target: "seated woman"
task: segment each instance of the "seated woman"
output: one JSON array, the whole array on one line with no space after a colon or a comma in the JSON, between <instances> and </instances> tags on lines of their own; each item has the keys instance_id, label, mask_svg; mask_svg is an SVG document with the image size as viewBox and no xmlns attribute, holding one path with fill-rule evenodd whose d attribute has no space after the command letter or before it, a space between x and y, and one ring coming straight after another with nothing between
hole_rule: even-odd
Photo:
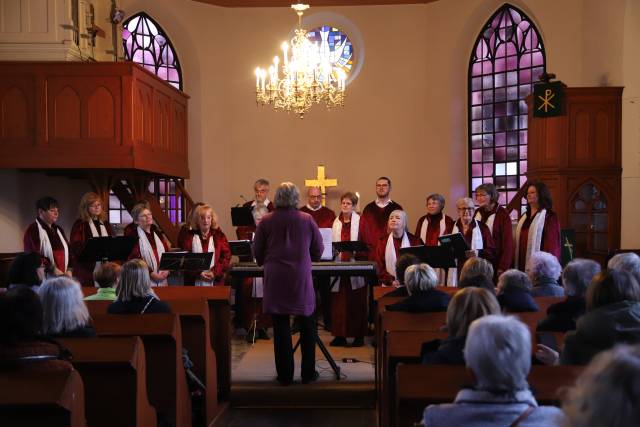
<instances>
[{"instance_id":1,"label":"seated woman","mask_svg":"<svg viewBox=\"0 0 640 427\"><path fill-rule=\"evenodd\" d=\"M624 253L620 253L615 255L608 261L607 266L608 269L612 269L625 271L633 275L640 284L640 257L636 253L630 252L626 252Z\"/></svg>"},{"instance_id":2,"label":"seated woman","mask_svg":"<svg viewBox=\"0 0 640 427\"><path fill-rule=\"evenodd\" d=\"M595 357L578 379L575 386L564 396L562 407L567 419L565 426L570 427L589 427L593 426L624 427L636 426L640 417L640 397L638 389L640 382L640 346L633 346L619 345L613 349L602 353Z\"/></svg>"},{"instance_id":3,"label":"seated woman","mask_svg":"<svg viewBox=\"0 0 640 427\"><path fill-rule=\"evenodd\" d=\"M120 276L121 266L112 262L107 262L109 263L100 264L93 273L93 281L97 284L99 288L96 294L85 297L85 300L108 300L113 301L117 299L116 290Z\"/></svg>"},{"instance_id":4,"label":"seated woman","mask_svg":"<svg viewBox=\"0 0 640 427\"><path fill-rule=\"evenodd\" d=\"M471 257L465 261L462 268L460 272L460 280L461 282L467 278L480 275L486 277L489 281L493 283L494 271L493 267L491 263L485 259L480 257Z\"/></svg>"},{"instance_id":5,"label":"seated woman","mask_svg":"<svg viewBox=\"0 0 640 427\"><path fill-rule=\"evenodd\" d=\"M497 289L498 301L504 313L533 312L538 311L539 308L530 293L532 286L529 278L526 273L515 269L509 269L499 276Z\"/></svg>"},{"instance_id":6,"label":"seated woman","mask_svg":"<svg viewBox=\"0 0 640 427\"><path fill-rule=\"evenodd\" d=\"M8 286L9 288L20 285L31 287L36 291L44 279L45 275L44 271L44 267L42 264L41 257L38 253L31 252L27 253L22 253L17 255L12 262L9 268L7 280Z\"/></svg>"},{"instance_id":7,"label":"seated woman","mask_svg":"<svg viewBox=\"0 0 640 427\"><path fill-rule=\"evenodd\" d=\"M197 276L185 274L185 285L206 286L212 286L216 284L222 284L224 274L228 270L231 257L229 245L226 237L219 227L217 216L210 205L201 205L196 208L192 217L191 232L183 234L183 240L179 241L179 245L184 251L195 253L213 253L209 270L203 271Z\"/></svg>"},{"instance_id":8,"label":"seated woman","mask_svg":"<svg viewBox=\"0 0 640 427\"><path fill-rule=\"evenodd\" d=\"M491 233L488 226L476 220L474 217L475 204L471 198L459 198L456 204L459 214L459 218L454 225L452 230L452 234L461 233L470 249L465 253L466 258L457 260L457 266L463 265L466 260L472 257L480 257L486 259L490 264L494 261L495 249ZM457 286L458 278L457 269L449 269L448 286Z\"/></svg>"},{"instance_id":9,"label":"seated woman","mask_svg":"<svg viewBox=\"0 0 640 427\"><path fill-rule=\"evenodd\" d=\"M459 281L458 288L466 288L470 287L481 288L485 289L495 295L496 289L493 282L488 278L485 275L479 274L472 276L466 276Z\"/></svg>"},{"instance_id":10,"label":"seated woman","mask_svg":"<svg viewBox=\"0 0 640 427\"><path fill-rule=\"evenodd\" d=\"M581 365L588 364L595 355L622 343L631 344L640 343L640 285L631 274L622 271L608 270L595 276L587 291L587 313L577 321L576 330L566 334L564 346L560 355L548 347L538 344L536 353L536 357L544 364L558 364Z\"/></svg>"},{"instance_id":11,"label":"seated woman","mask_svg":"<svg viewBox=\"0 0 640 427\"><path fill-rule=\"evenodd\" d=\"M564 289L560 286L558 282L562 269L556 257L546 252L539 251L532 254L529 259L526 271L530 278L533 285L531 293L533 297L556 296L564 296Z\"/></svg>"},{"instance_id":12,"label":"seated woman","mask_svg":"<svg viewBox=\"0 0 640 427\"><path fill-rule=\"evenodd\" d=\"M38 292L42 303L43 313L42 333L51 337L92 337L96 336L95 330L91 325L88 310L84 302L80 284L74 280L67 277L57 277L45 281L40 287Z\"/></svg>"},{"instance_id":13,"label":"seated woman","mask_svg":"<svg viewBox=\"0 0 640 427\"><path fill-rule=\"evenodd\" d=\"M377 265L378 277L383 286L399 286L399 280L395 277L396 271L396 263L397 259L400 255L399 250L406 247L422 245L423 241L407 231L407 216L405 211L399 210L393 210L389 216L387 227L388 233L378 240L375 252L375 257Z\"/></svg>"},{"instance_id":14,"label":"seated woman","mask_svg":"<svg viewBox=\"0 0 640 427\"><path fill-rule=\"evenodd\" d=\"M122 267L118 289L118 296L116 300L108 306L107 312L110 314L139 314L162 313L171 313L170 307L164 302L159 300L153 291L148 267L144 261L140 259L135 259L126 262Z\"/></svg>"},{"instance_id":15,"label":"seated woman","mask_svg":"<svg viewBox=\"0 0 640 427\"><path fill-rule=\"evenodd\" d=\"M150 277L153 286L168 286L167 278L170 271L163 271L159 270L160 261L163 253L169 250L169 244L164 238L158 227L153 223L153 216L149 208L143 204L137 204L132 208L131 215L137 225L132 235L138 235L138 241L133 248L131 253L128 259L140 259L144 260L149 269Z\"/></svg>"},{"instance_id":16,"label":"seated woman","mask_svg":"<svg viewBox=\"0 0 640 427\"><path fill-rule=\"evenodd\" d=\"M447 320L446 327L449 335L447 339L427 342L422 345L421 353L422 363L429 364L444 364L465 365L464 348L469 327L472 322L480 317L492 314L500 314L500 307L496 298L493 293L485 289L469 287L461 290L456 293L449 304L447 311Z\"/></svg>"},{"instance_id":17,"label":"seated woman","mask_svg":"<svg viewBox=\"0 0 640 427\"><path fill-rule=\"evenodd\" d=\"M385 306L387 311L404 311L413 313L434 312L446 311L450 299L449 295L436 289L438 277L434 269L427 264L422 263L417 265L412 265L408 267L405 273L405 281L409 297L397 303Z\"/></svg>"},{"instance_id":18,"label":"seated woman","mask_svg":"<svg viewBox=\"0 0 640 427\"><path fill-rule=\"evenodd\" d=\"M557 407L539 406L529 388L527 379L531 366L531 338L528 328L521 322L514 318L500 315L488 315L473 321L469 329L464 351L467 367L473 372L476 382L474 388L466 388L459 391L453 403L428 406L424 411L423 420L424 425L429 427L450 426L483 427L490 426L502 427L509 426L558 426L563 420L562 411Z\"/></svg>"},{"instance_id":19,"label":"seated woman","mask_svg":"<svg viewBox=\"0 0 640 427\"><path fill-rule=\"evenodd\" d=\"M405 297L409 296L404 280L404 276L407 268L412 265L416 265L421 263L421 259L412 254L403 254L397 259L396 266L396 273L395 277L397 277L399 282L398 287L394 290L385 294L386 297ZM433 269L437 272L439 270Z\"/></svg>"},{"instance_id":20,"label":"seated woman","mask_svg":"<svg viewBox=\"0 0 640 427\"><path fill-rule=\"evenodd\" d=\"M567 297L564 301L551 305L547 310L547 317L538 324L537 330L542 331L547 331L566 332L576 329L576 322L578 318L585 314L586 308L586 303L585 296L587 289L593 278L597 274L601 271L600 265L596 261L576 258L567 264L562 273L562 280Z\"/></svg>"}]
</instances>

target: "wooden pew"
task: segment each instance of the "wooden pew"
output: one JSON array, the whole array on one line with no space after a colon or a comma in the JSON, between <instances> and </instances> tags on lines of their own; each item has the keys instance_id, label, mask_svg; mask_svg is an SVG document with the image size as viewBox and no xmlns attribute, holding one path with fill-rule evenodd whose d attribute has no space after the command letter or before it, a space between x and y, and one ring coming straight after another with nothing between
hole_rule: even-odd
<instances>
[{"instance_id":1,"label":"wooden pew","mask_svg":"<svg viewBox=\"0 0 640 427\"><path fill-rule=\"evenodd\" d=\"M0 373L0 426L38 427L42 426L55 427L86 427L85 412L84 389L80 374L69 366L68 369L52 370L29 370L23 369Z\"/></svg>"},{"instance_id":2,"label":"wooden pew","mask_svg":"<svg viewBox=\"0 0 640 427\"><path fill-rule=\"evenodd\" d=\"M72 364L82 376L85 387L86 414L89 426L109 426L153 427L157 426L156 411L149 403L147 392L145 353L142 341L139 337L104 337L100 338L60 338L59 342L73 354Z\"/></svg>"},{"instance_id":3,"label":"wooden pew","mask_svg":"<svg viewBox=\"0 0 640 427\"><path fill-rule=\"evenodd\" d=\"M217 367L218 395L219 400L228 400L231 384L231 326L230 287L226 286L200 287L184 286L156 287L154 290L160 299L167 301L185 299L197 299L206 300L209 308L210 322L210 340L216 355Z\"/></svg>"},{"instance_id":4,"label":"wooden pew","mask_svg":"<svg viewBox=\"0 0 640 427\"><path fill-rule=\"evenodd\" d=\"M414 422L421 420L424 408L430 404L447 403L453 402L458 391L473 384L473 374L463 366L399 364L396 371L395 421L392 425L396 427L412 426ZM529 375L528 381L536 399L540 405L558 405L562 396L563 389L573 385L577 377L582 371L583 367L577 366L533 366Z\"/></svg>"},{"instance_id":5,"label":"wooden pew","mask_svg":"<svg viewBox=\"0 0 640 427\"><path fill-rule=\"evenodd\" d=\"M182 358L182 336L178 316L174 314L145 314L143 315L92 315L93 324L99 336L140 336L144 344L147 373L147 388L150 401L155 408L159 418L166 418L171 425L178 427L191 427L191 405Z\"/></svg>"},{"instance_id":6,"label":"wooden pew","mask_svg":"<svg viewBox=\"0 0 640 427\"><path fill-rule=\"evenodd\" d=\"M552 305L564 301L567 297L534 297L534 301L535 301L539 308L539 312L544 314L542 318L546 317L547 309Z\"/></svg>"}]
</instances>

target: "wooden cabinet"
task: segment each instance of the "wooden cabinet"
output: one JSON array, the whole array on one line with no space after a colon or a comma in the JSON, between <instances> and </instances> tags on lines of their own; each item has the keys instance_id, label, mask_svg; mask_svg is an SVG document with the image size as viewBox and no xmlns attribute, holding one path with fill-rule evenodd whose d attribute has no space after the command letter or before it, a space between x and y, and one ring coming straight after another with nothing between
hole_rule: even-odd
<instances>
[{"instance_id":1,"label":"wooden cabinet","mask_svg":"<svg viewBox=\"0 0 640 427\"><path fill-rule=\"evenodd\" d=\"M554 208L558 213L562 227L575 229L576 235L576 256L587 257L604 260L609 249L618 249L620 244L621 204L621 99L623 88L617 87L597 88L565 88L565 115L551 118L533 118L532 97L527 98L529 107L528 164L527 179L544 181L549 186L554 202Z\"/></svg>"}]
</instances>

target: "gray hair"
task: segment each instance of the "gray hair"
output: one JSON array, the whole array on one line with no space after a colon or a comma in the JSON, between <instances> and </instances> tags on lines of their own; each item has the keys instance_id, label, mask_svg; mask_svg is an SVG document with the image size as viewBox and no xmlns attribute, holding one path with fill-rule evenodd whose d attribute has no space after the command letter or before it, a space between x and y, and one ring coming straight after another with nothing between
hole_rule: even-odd
<instances>
[{"instance_id":1,"label":"gray hair","mask_svg":"<svg viewBox=\"0 0 640 427\"><path fill-rule=\"evenodd\" d=\"M427 291L436 287L438 283L438 277L434 269L425 263L410 265L406 270L404 276L404 282L408 293L410 296L413 292L420 291Z\"/></svg>"},{"instance_id":2,"label":"gray hair","mask_svg":"<svg viewBox=\"0 0 640 427\"><path fill-rule=\"evenodd\" d=\"M611 258L608 262L607 267L610 269L623 270L635 276L636 280L640 282L640 257L636 253L630 252L626 252L617 254Z\"/></svg>"},{"instance_id":3,"label":"gray hair","mask_svg":"<svg viewBox=\"0 0 640 427\"><path fill-rule=\"evenodd\" d=\"M71 331L89 324L90 318L87 308L83 300L83 295L79 283L72 279L64 276L47 279L40 287L38 291L41 301L43 309L43 321L42 330L43 334L57 334L67 331Z\"/></svg>"},{"instance_id":4,"label":"gray hair","mask_svg":"<svg viewBox=\"0 0 640 427\"><path fill-rule=\"evenodd\" d=\"M598 354L576 381L576 385L567 394L563 402L562 408L566 416L566 426L577 427L604 426L617 427L636 426L640 417L640 403L638 391L638 385L640 381L640 347L621 345L609 350Z\"/></svg>"},{"instance_id":5,"label":"gray hair","mask_svg":"<svg viewBox=\"0 0 640 427\"><path fill-rule=\"evenodd\" d=\"M256 180L254 184L254 190L257 190L259 186L268 186L270 185L269 181L263 178L259 178L261 179Z\"/></svg>"},{"instance_id":6,"label":"gray hair","mask_svg":"<svg viewBox=\"0 0 640 427\"><path fill-rule=\"evenodd\" d=\"M527 378L531 365L531 335L525 324L513 317L496 314L481 317L471 323L466 341L464 352L467 367L472 370L476 378L478 388L483 390L511 392L528 388Z\"/></svg>"},{"instance_id":7,"label":"gray hair","mask_svg":"<svg viewBox=\"0 0 640 427\"><path fill-rule=\"evenodd\" d=\"M477 275L482 275L486 277L491 282L493 282L494 269L490 262L483 258L479 257L473 257L466 260L463 265L460 271L460 281Z\"/></svg>"},{"instance_id":8,"label":"gray hair","mask_svg":"<svg viewBox=\"0 0 640 427\"><path fill-rule=\"evenodd\" d=\"M519 270L515 269L509 269L504 272L499 276L498 283L498 293L502 293L507 291L516 290L530 292L532 288L532 283L527 274Z\"/></svg>"},{"instance_id":9,"label":"gray hair","mask_svg":"<svg viewBox=\"0 0 640 427\"><path fill-rule=\"evenodd\" d=\"M473 199L472 199L468 197L462 197L456 200L456 207L459 207L460 204L464 204L466 208L467 207L475 207L475 203L474 203Z\"/></svg>"},{"instance_id":10,"label":"gray hair","mask_svg":"<svg viewBox=\"0 0 640 427\"><path fill-rule=\"evenodd\" d=\"M402 217L405 231L408 231L408 217L406 211L400 209L396 209L389 214L390 219L391 215L398 214ZM387 232L388 230L388 220L387 222Z\"/></svg>"},{"instance_id":11,"label":"gray hair","mask_svg":"<svg viewBox=\"0 0 640 427\"><path fill-rule=\"evenodd\" d=\"M299 202L300 196L299 190L296 185L290 182L282 182L279 186L276 191L274 199L274 204L276 208L297 208Z\"/></svg>"},{"instance_id":12,"label":"gray hair","mask_svg":"<svg viewBox=\"0 0 640 427\"><path fill-rule=\"evenodd\" d=\"M526 271L534 283L541 278L548 278L556 280L561 276L562 268L557 258L553 255L547 252L541 251L532 253L526 265Z\"/></svg>"},{"instance_id":13,"label":"gray hair","mask_svg":"<svg viewBox=\"0 0 640 427\"><path fill-rule=\"evenodd\" d=\"M123 301L129 301L136 297L146 297L150 295L155 295L151 288L151 282L148 265L141 259L133 259L128 261L122 266L119 285L117 288L118 300Z\"/></svg>"},{"instance_id":14,"label":"gray hair","mask_svg":"<svg viewBox=\"0 0 640 427\"><path fill-rule=\"evenodd\" d=\"M427 196L427 202L430 200L434 200L438 202L439 202L441 208L444 209L445 205L445 197L442 195L438 193L434 193Z\"/></svg>"},{"instance_id":15,"label":"gray hair","mask_svg":"<svg viewBox=\"0 0 640 427\"><path fill-rule=\"evenodd\" d=\"M595 260L576 258L569 262L565 267L562 273L562 281L565 288L565 293L570 296L584 296L588 287L595 275L602 271L600 266Z\"/></svg>"}]
</instances>

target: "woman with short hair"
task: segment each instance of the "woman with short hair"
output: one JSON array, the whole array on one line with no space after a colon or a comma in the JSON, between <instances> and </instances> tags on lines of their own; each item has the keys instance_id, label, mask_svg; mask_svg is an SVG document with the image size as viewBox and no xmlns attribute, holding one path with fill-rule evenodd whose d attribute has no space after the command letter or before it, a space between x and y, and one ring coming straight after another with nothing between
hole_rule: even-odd
<instances>
[{"instance_id":1,"label":"woman with short hair","mask_svg":"<svg viewBox=\"0 0 640 427\"><path fill-rule=\"evenodd\" d=\"M91 337L96 336L95 330L90 324L90 318L79 283L67 277L58 277L46 280L40 287L38 291L42 304L43 310L43 317L42 334L53 337Z\"/></svg>"},{"instance_id":2,"label":"woman with short hair","mask_svg":"<svg viewBox=\"0 0 640 427\"><path fill-rule=\"evenodd\" d=\"M527 274L517 269L509 269L499 276L497 290L498 300L504 312L512 313L525 312L534 312L539 310L538 306L531 295L532 284Z\"/></svg>"},{"instance_id":3,"label":"woman with short hair","mask_svg":"<svg viewBox=\"0 0 640 427\"><path fill-rule=\"evenodd\" d=\"M397 259L400 255L400 249L412 246L422 245L423 243L421 239L408 232L407 226L408 222L406 212L402 210L393 210L389 216L387 224L387 233L378 240L375 251L375 258L377 265L377 269L379 280L383 285L390 286L399 286L399 280L395 277L396 271L396 263Z\"/></svg>"},{"instance_id":4,"label":"woman with short hair","mask_svg":"<svg viewBox=\"0 0 640 427\"><path fill-rule=\"evenodd\" d=\"M560 238L560 225L558 216L552 209L552 201L551 194L547 186L543 182L537 181L527 185L527 204L526 211L520 218L516 228L515 243L515 268L524 271L528 261L532 254L538 251L548 252L560 260L561 253Z\"/></svg>"},{"instance_id":5,"label":"woman with short hair","mask_svg":"<svg viewBox=\"0 0 640 427\"><path fill-rule=\"evenodd\" d=\"M415 235L423 240L424 244L428 246L439 246L438 237L446 234L450 234L454 224L453 219L443 213L445 205L445 198L441 194L435 193L427 196L426 203L426 207L427 213L419 219L416 226Z\"/></svg>"},{"instance_id":6,"label":"woman with short hair","mask_svg":"<svg viewBox=\"0 0 640 427\"><path fill-rule=\"evenodd\" d=\"M465 388L459 391L453 403L428 406L424 411L423 420L424 425L429 427L450 426L494 426L498 427L511 426L557 426L563 419L562 411L558 408L547 406L539 406L528 386L527 379L531 366L531 337L527 326L515 318L493 314L478 318L471 323L465 345L464 352L466 365L473 373L476 385L472 388Z\"/></svg>"},{"instance_id":7,"label":"woman with short hair","mask_svg":"<svg viewBox=\"0 0 640 427\"><path fill-rule=\"evenodd\" d=\"M110 314L140 314L163 313L170 313L171 309L165 302L161 301L153 291L148 266L142 259L133 259L125 263L122 267L120 277L120 281L117 290L117 300L108 306L107 312Z\"/></svg>"},{"instance_id":8,"label":"woman with short hair","mask_svg":"<svg viewBox=\"0 0 640 427\"><path fill-rule=\"evenodd\" d=\"M415 313L446 311L450 298L448 294L436 289L438 282L438 277L434 269L427 264L423 263L422 264L412 265L407 268L405 272L405 283L409 296L405 299L397 303L385 306L387 311L403 311Z\"/></svg>"},{"instance_id":9,"label":"woman with short hair","mask_svg":"<svg viewBox=\"0 0 640 427\"><path fill-rule=\"evenodd\" d=\"M195 208L194 213L191 218L191 231L187 233L183 234L183 239L177 243L184 251L195 253L213 253L209 269L196 274L185 274L185 285L206 286L211 286L223 283L223 276L228 270L231 258L231 254L228 242L218 223L218 219L217 215L210 205L204 204Z\"/></svg>"},{"instance_id":10,"label":"woman with short hair","mask_svg":"<svg viewBox=\"0 0 640 427\"><path fill-rule=\"evenodd\" d=\"M169 245L160 230L153 222L153 216L149 208L143 204L136 204L130 213L137 226L133 235L137 234L138 240L134 246L128 259L140 259L144 260L149 269L149 273L153 286L168 286L167 279L170 271L159 270L160 261L163 253L169 250Z\"/></svg>"},{"instance_id":11,"label":"woman with short hair","mask_svg":"<svg viewBox=\"0 0 640 427\"><path fill-rule=\"evenodd\" d=\"M26 252L17 255L12 262L9 268L7 279L8 287L10 288L15 286L22 285L30 287L37 291L45 276L44 269L42 265L41 257L38 253L30 252Z\"/></svg>"},{"instance_id":12,"label":"woman with short hair","mask_svg":"<svg viewBox=\"0 0 640 427\"><path fill-rule=\"evenodd\" d=\"M494 274L494 270L492 264L484 258L477 257L473 257L466 260L460 272L460 282L466 278L475 276L480 275L485 276L489 281L493 281Z\"/></svg>"},{"instance_id":13,"label":"woman with short hair","mask_svg":"<svg viewBox=\"0 0 640 427\"><path fill-rule=\"evenodd\" d=\"M449 337L444 340L436 340L424 343L421 350L422 362L428 364L445 364L464 365L464 347L470 324L480 317L492 314L500 314L500 307L496 298L490 291L480 288L465 288L455 294L448 305L446 327Z\"/></svg>"},{"instance_id":14,"label":"woman with short hair","mask_svg":"<svg viewBox=\"0 0 640 427\"><path fill-rule=\"evenodd\" d=\"M74 267L73 270L74 277L79 281L82 286L94 286L93 278L93 274L96 264L95 262L83 262L78 259L83 251L89 239L97 237L108 237L114 235L111 225L107 222L107 211L103 208L102 201L99 195L93 192L88 192L83 195L80 201L78 212L78 218L73 225L70 235L70 250Z\"/></svg>"},{"instance_id":15,"label":"woman with short hair","mask_svg":"<svg viewBox=\"0 0 640 427\"><path fill-rule=\"evenodd\" d=\"M558 282L562 269L556 257L548 253L541 251L532 254L528 262L526 271L530 278L533 285L531 293L533 297L556 296L564 296L564 290Z\"/></svg>"},{"instance_id":16,"label":"woman with short hair","mask_svg":"<svg viewBox=\"0 0 640 427\"><path fill-rule=\"evenodd\" d=\"M117 297L116 290L120 277L121 266L119 264L112 262L108 262L99 265L94 272L93 279L98 287L97 293L89 296L85 297L85 301L90 300L102 300L115 301Z\"/></svg>"}]
</instances>

